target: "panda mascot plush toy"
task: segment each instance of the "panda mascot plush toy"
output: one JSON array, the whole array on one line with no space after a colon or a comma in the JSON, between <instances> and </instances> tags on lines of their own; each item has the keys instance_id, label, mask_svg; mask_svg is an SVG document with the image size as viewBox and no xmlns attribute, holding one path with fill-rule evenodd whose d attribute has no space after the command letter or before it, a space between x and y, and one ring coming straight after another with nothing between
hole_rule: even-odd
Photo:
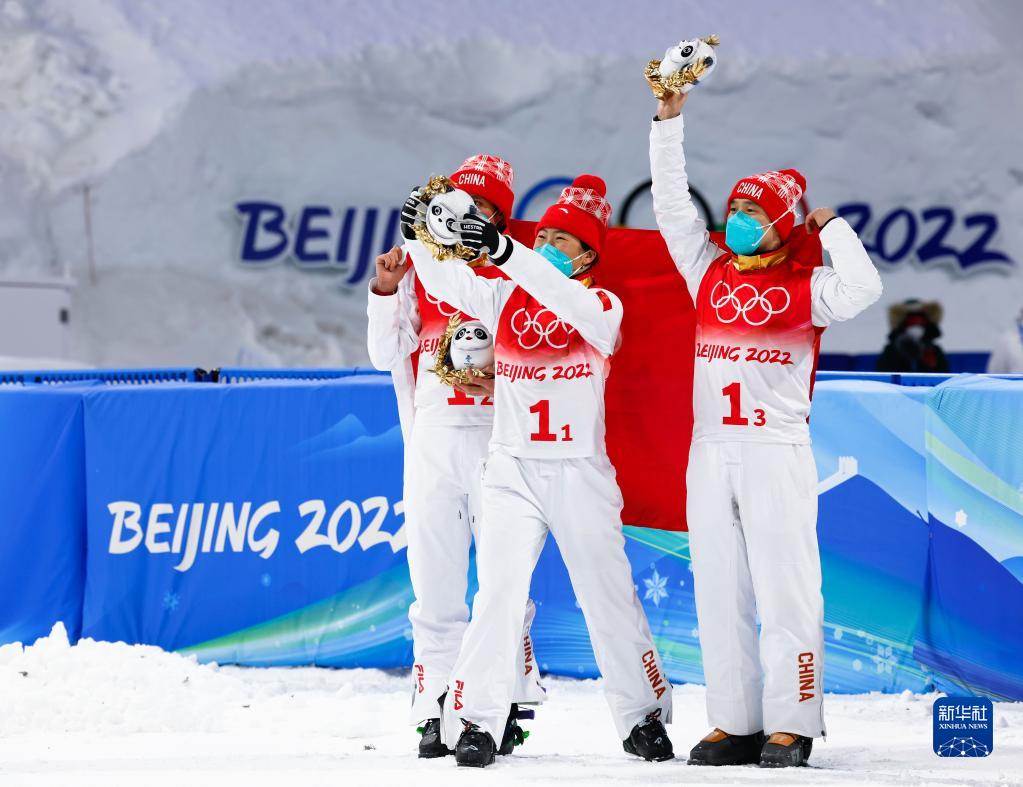
<instances>
[{"instance_id":1,"label":"panda mascot plush toy","mask_svg":"<svg viewBox=\"0 0 1023 787\"><path fill-rule=\"evenodd\" d=\"M451 317L445 331L441 336L434 366L431 370L443 384L453 386L457 384L468 384L479 378L493 378L493 374L488 368L494 365L494 343L492 334L481 322L474 320L463 322L457 313Z\"/></svg>"},{"instance_id":2,"label":"panda mascot plush toy","mask_svg":"<svg viewBox=\"0 0 1023 787\"><path fill-rule=\"evenodd\" d=\"M461 190L454 189L434 196L427 204L425 222L428 230L435 240L446 246L454 246L460 239L458 224L465 216L479 213L470 195Z\"/></svg>"},{"instance_id":3,"label":"panda mascot plush toy","mask_svg":"<svg viewBox=\"0 0 1023 787\"><path fill-rule=\"evenodd\" d=\"M423 204L417 220L412 226L416 236L430 251L435 258L442 261L457 258L470 261L477 255L460 242L458 223L467 216L479 214L478 208L469 194L455 187L447 177L434 176L419 191L419 196Z\"/></svg>"},{"instance_id":4,"label":"panda mascot plush toy","mask_svg":"<svg viewBox=\"0 0 1023 787\"><path fill-rule=\"evenodd\" d=\"M644 74L655 96L660 99L671 93L686 93L712 72L716 65L716 57L712 49L720 44L720 39L715 34L704 38L681 41L667 50L662 60L651 60L647 65Z\"/></svg>"},{"instance_id":5,"label":"panda mascot plush toy","mask_svg":"<svg viewBox=\"0 0 1023 787\"><path fill-rule=\"evenodd\" d=\"M460 324L453 334L449 349L452 368L456 370L477 369L492 366L494 361L494 352L493 339L489 332L480 321L471 321Z\"/></svg>"}]
</instances>

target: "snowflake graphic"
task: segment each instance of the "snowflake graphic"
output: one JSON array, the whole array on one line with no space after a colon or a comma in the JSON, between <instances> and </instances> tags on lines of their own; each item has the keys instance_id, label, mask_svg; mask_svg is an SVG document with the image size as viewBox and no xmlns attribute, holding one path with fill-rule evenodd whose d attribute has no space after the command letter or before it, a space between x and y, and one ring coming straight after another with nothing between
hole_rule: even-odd
<instances>
[{"instance_id":1,"label":"snowflake graphic","mask_svg":"<svg viewBox=\"0 0 1023 787\"><path fill-rule=\"evenodd\" d=\"M875 664L877 673L891 674L893 669L898 663L897 657L893 655L893 650L891 646L886 646L879 644L876 647L876 654L871 657Z\"/></svg>"},{"instance_id":2,"label":"snowflake graphic","mask_svg":"<svg viewBox=\"0 0 1023 787\"><path fill-rule=\"evenodd\" d=\"M646 590L644 596L644 600L652 600L655 606L659 607L659 603L662 598L667 598L669 594L666 587L669 577L665 576L661 577L655 568L651 575L643 580Z\"/></svg>"},{"instance_id":3,"label":"snowflake graphic","mask_svg":"<svg viewBox=\"0 0 1023 787\"><path fill-rule=\"evenodd\" d=\"M968 521L968 514L962 509L960 509L955 512L954 519L955 524L961 529L967 525Z\"/></svg>"},{"instance_id":4,"label":"snowflake graphic","mask_svg":"<svg viewBox=\"0 0 1023 787\"><path fill-rule=\"evenodd\" d=\"M162 601L162 605L164 609L170 612L174 612L180 603L180 597L178 594L171 592L166 592Z\"/></svg>"},{"instance_id":5,"label":"snowflake graphic","mask_svg":"<svg viewBox=\"0 0 1023 787\"><path fill-rule=\"evenodd\" d=\"M991 753L986 744L972 737L964 738L954 737L939 745L938 750L939 756L948 757L982 757L987 756Z\"/></svg>"}]
</instances>

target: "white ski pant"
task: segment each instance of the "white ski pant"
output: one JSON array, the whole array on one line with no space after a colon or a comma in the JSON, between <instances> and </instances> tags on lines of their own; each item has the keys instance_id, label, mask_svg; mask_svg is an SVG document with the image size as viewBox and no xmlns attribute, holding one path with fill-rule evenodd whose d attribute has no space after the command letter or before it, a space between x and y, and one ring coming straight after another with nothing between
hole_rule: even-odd
<instances>
[{"instance_id":1,"label":"white ski pant","mask_svg":"<svg viewBox=\"0 0 1023 787\"><path fill-rule=\"evenodd\" d=\"M413 723L440 716L439 698L444 694L468 621L467 591L470 545L478 526L479 482L492 429L488 426L481 427L414 425L406 452L404 498L408 564L415 600L409 611L413 640L413 699L409 721ZM518 638L508 646L517 679L509 702L542 703L545 694L541 688L529 633L535 610L532 602L524 597L518 609Z\"/></svg>"},{"instance_id":2,"label":"white ski pant","mask_svg":"<svg viewBox=\"0 0 1023 787\"><path fill-rule=\"evenodd\" d=\"M787 732L812 737L825 734L822 712L823 618L822 580L816 530L817 510L817 475L811 446L744 442L701 442L692 444L687 474L687 514L700 642L707 690L706 699L709 724L732 734ZM757 622L758 612L761 626L758 641Z\"/></svg>"},{"instance_id":3,"label":"white ski pant","mask_svg":"<svg viewBox=\"0 0 1023 787\"><path fill-rule=\"evenodd\" d=\"M443 716L445 741L452 746L463 730L462 719L476 723L500 742L516 684L515 647L521 632L521 612L529 591L531 576L549 531L556 538L578 603L582 610L618 736L625 740L634 725L653 712L665 723L670 721L672 694L653 643L647 619L636 594L631 567L625 553L620 515L623 501L608 457L545 460L516 458L499 452L490 455L483 479L483 525L477 548L479 590L473 602L473 614L452 674Z\"/></svg>"}]
</instances>

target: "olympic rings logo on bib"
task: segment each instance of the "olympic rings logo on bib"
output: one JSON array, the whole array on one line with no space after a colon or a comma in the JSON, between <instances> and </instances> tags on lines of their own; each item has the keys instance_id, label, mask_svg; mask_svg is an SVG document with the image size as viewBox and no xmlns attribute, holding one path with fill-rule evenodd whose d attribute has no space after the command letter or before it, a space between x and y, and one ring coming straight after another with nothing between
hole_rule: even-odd
<instances>
[{"instance_id":1,"label":"olympic rings logo on bib","mask_svg":"<svg viewBox=\"0 0 1023 787\"><path fill-rule=\"evenodd\" d=\"M446 303L426 292L425 294L428 302L436 306L439 313L443 316L450 317L458 313L458 309Z\"/></svg>"},{"instance_id":2,"label":"olympic rings logo on bib","mask_svg":"<svg viewBox=\"0 0 1023 787\"><path fill-rule=\"evenodd\" d=\"M774 286L761 293L751 284L743 283L733 289L724 281L719 281L712 290L710 296L710 306L714 309L719 321L726 324L734 323L740 316L749 325L755 327L764 325L771 317L783 313L790 306L791 296L784 287Z\"/></svg>"},{"instance_id":3,"label":"olympic rings logo on bib","mask_svg":"<svg viewBox=\"0 0 1023 787\"><path fill-rule=\"evenodd\" d=\"M510 324L511 329L518 338L518 343L523 349L530 350L537 348L542 343L546 343L551 349L566 349L569 343L569 338L574 329L555 316L551 311L545 308L530 314L525 308L521 308L511 315ZM550 316L545 320L540 318L545 314Z\"/></svg>"}]
</instances>

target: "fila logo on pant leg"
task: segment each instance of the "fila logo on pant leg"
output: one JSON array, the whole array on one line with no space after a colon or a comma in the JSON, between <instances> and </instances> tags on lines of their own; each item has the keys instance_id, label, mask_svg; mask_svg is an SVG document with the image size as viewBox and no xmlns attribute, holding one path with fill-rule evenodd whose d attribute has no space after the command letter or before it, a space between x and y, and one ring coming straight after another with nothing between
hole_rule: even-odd
<instances>
[{"instance_id":1,"label":"fila logo on pant leg","mask_svg":"<svg viewBox=\"0 0 1023 787\"><path fill-rule=\"evenodd\" d=\"M461 680L455 680L454 703L454 710L460 710L464 707L462 701L462 696L464 688L464 682Z\"/></svg>"},{"instance_id":2,"label":"fila logo on pant leg","mask_svg":"<svg viewBox=\"0 0 1023 787\"><path fill-rule=\"evenodd\" d=\"M417 693L423 693L425 689L425 672L424 667L420 664L416 664L414 667L416 677Z\"/></svg>"},{"instance_id":3,"label":"fila logo on pant leg","mask_svg":"<svg viewBox=\"0 0 1023 787\"><path fill-rule=\"evenodd\" d=\"M524 675L529 675L533 669L533 650L531 640L528 634L523 636L524 652Z\"/></svg>"},{"instance_id":4,"label":"fila logo on pant leg","mask_svg":"<svg viewBox=\"0 0 1023 787\"><path fill-rule=\"evenodd\" d=\"M800 702L806 701L814 698L815 680L815 671L814 654L811 652L804 652L799 654L797 658L798 664L798 675L800 695Z\"/></svg>"},{"instance_id":5,"label":"fila logo on pant leg","mask_svg":"<svg viewBox=\"0 0 1023 787\"><path fill-rule=\"evenodd\" d=\"M642 662L648 679L657 699L660 699L665 692L666 688L658 667L655 654L653 650L649 650L642 655Z\"/></svg>"}]
</instances>

